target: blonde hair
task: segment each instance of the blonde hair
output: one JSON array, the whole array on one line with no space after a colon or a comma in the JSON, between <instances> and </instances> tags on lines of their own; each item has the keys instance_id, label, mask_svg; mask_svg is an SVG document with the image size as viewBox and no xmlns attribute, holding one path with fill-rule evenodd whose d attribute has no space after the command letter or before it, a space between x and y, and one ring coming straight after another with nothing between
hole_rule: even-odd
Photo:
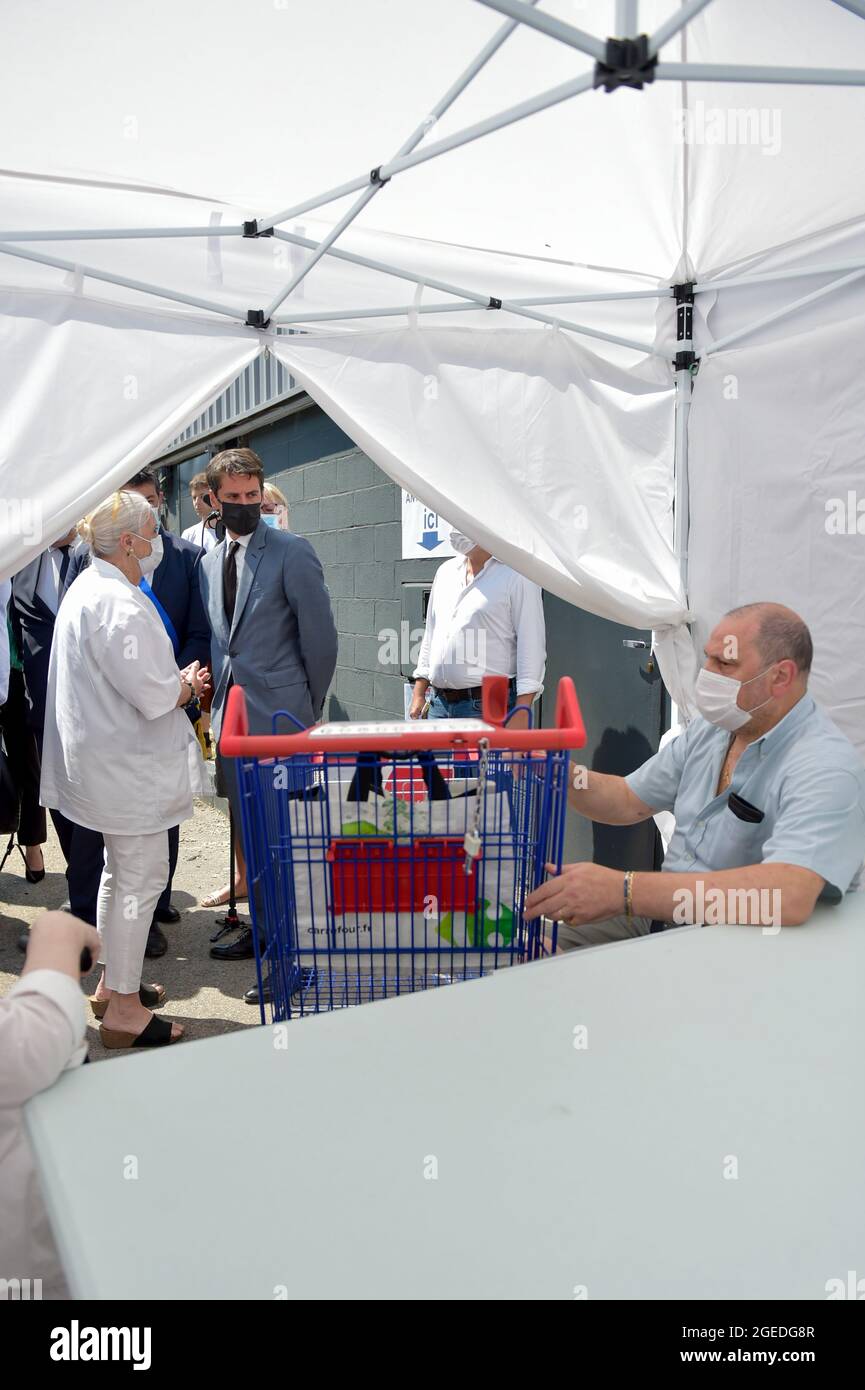
<instances>
[{"instance_id":1,"label":"blonde hair","mask_svg":"<svg viewBox=\"0 0 865 1390\"><path fill-rule=\"evenodd\" d=\"M263 491L263 495L265 499L273 504L279 505L284 509L285 519L285 528L290 530L290 507L287 498L278 486L273 483L269 482L264 484Z\"/></svg>"},{"instance_id":2,"label":"blonde hair","mask_svg":"<svg viewBox=\"0 0 865 1390\"><path fill-rule=\"evenodd\" d=\"M158 524L158 519L154 510L140 493L118 490L98 506L78 524L78 533L91 547L93 554L101 558L111 555L118 547L121 535L125 532L140 533L146 522L151 519Z\"/></svg>"}]
</instances>

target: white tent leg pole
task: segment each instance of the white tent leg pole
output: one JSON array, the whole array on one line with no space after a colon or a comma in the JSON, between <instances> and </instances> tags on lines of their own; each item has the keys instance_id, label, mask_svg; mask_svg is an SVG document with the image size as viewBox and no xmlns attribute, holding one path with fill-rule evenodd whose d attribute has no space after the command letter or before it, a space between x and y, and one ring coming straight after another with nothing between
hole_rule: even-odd
<instances>
[{"instance_id":1,"label":"white tent leg pole","mask_svg":"<svg viewBox=\"0 0 865 1390\"><path fill-rule=\"evenodd\" d=\"M708 4L711 0L690 0L670 16L649 39L649 55L654 56L662 46L678 33Z\"/></svg>"},{"instance_id":2,"label":"white tent leg pole","mask_svg":"<svg viewBox=\"0 0 865 1390\"><path fill-rule=\"evenodd\" d=\"M517 26L515 22L509 22L498 31L440 100L434 106L429 117L414 130L397 152L395 159L408 154L418 145L427 133L429 119L434 124L449 108L509 36ZM264 319L268 319L309 273L325 252L338 238L384 185L380 180L370 184L289 283L274 299L265 311ZM530 4L536 4L539 0L530 0Z\"/></svg>"},{"instance_id":3,"label":"white tent leg pole","mask_svg":"<svg viewBox=\"0 0 865 1390\"><path fill-rule=\"evenodd\" d=\"M683 591L687 602L688 588L689 502L688 424L692 391L692 380L690 368L676 372L674 482L674 549L679 568Z\"/></svg>"},{"instance_id":4,"label":"white tent leg pole","mask_svg":"<svg viewBox=\"0 0 865 1390\"><path fill-rule=\"evenodd\" d=\"M689 63L659 63L655 69L656 80L712 82L756 83L771 84L854 86L865 85L865 71L858 70Z\"/></svg>"},{"instance_id":5,"label":"white tent leg pole","mask_svg":"<svg viewBox=\"0 0 865 1390\"><path fill-rule=\"evenodd\" d=\"M161 287L104 272L75 262L30 251L26 251L0 243L0 254L31 261L81 275L85 278L97 280L135 290L145 294L204 309L232 319L237 322L245 323L245 318L234 309L209 301L186 295Z\"/></svg>"},{"instance_id":6,"label":"white tent leg pole","mask_svg":"<svg viewBox=\"0 0 865 1390\"><path fill-rule=\"evenodd\" d=\"M605 42L597 37L542 12L536 12L520 0L477 0L482 4L569 45L601 62L605 61L606 49Z\"/></svg>"},{"instance_id":7,"label":"white tent leg pole","mask_svg":"<svg viewBox=\"0 0 865 1390\"><path fill-rule=\"evenodd\" d=\"M706 345L705 350L706 355L712 354L767 325L772 323L802 307L807 305L865 276L865 269L860 269L788 304L752 323Z\"/></svg>"}]
</instances>

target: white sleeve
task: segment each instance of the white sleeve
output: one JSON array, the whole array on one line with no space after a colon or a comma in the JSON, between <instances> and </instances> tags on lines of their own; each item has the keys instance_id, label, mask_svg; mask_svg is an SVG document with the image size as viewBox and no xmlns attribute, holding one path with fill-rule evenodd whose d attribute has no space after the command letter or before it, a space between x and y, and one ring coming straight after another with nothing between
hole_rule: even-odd
<instances>
[{"instance_id":1,"label":"white sleeve","mask_svg":"<svg viewBox=\"0 0 865 1390\"><path fill-rule=\"evenodd\" d=\"M430 653L433 629L435 622L435 608L436 582L440 569L434 577L428 604L425 627L417 664L413 674L414 679L430 679Z\"/></svg>"},{"instance_id":2,"label":"white sleeve","mask_svg":"<svg viewBox=\"0 0 865 1390\"><path fill-rule=\"evenodd\" d=\"M88 651L96 667L118 694L149 720L160 717L176 706L180 695L180 674L169 642L154 609L153 622L146 613L135 610L122 612L110 627L103 621L84 638Z\"/></svg>"},{"instance_id":3,"label":"white sleeve","mask_svg":"<svg viewBox=\"0 0 865 1390\"><path fill-rule=\"evenodd\" d=\"M68 975L51 969L39 969L24 974L0 1002L0 1107L17 1107L55 1082L62 1071L83 1061L85 1053L86 1017L83 994L79 985Z\"/></svg>"},{"instance_id":4,"label":"white sleeve","mask_svg":"<svg viewBox=\"0 0 865 1390\"><path fill-rule=\"evenodd\" d=\"M516 637L517 648L516 667L517 695L532 693L539 694L543 691L546 655L545 628L542 593L538 585L520 575L515 575L516 580L511 589L511 611Z\"/></svg>"}]
</instances>

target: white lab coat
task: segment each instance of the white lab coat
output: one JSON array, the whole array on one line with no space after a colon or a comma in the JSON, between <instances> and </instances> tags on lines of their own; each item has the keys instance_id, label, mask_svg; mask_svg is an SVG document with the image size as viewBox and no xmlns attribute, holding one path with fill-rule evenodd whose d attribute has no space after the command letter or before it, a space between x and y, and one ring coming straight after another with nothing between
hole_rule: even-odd
<instances>
[{"instance_id":1,"label":"white lab coat","mask_svg":"<svg viewBox=\"0 0 865 1390\"><path fill-rule=\"evenodd\" d=\"M198 752L192 724L183 710L175 707L179 692L179 675L171 642L152 602L112 564L94 556L89 567L78 577L60 604L51 651L42 763L41 804L58 810L74 823L107 834L127 835L150 834L172 827L193 814L191 774Z\"/></svg>"},{"instance_id":2,"label":"white lab coat","mask_svg":"<svg viewBox=\"0 0 865 1390\"><path fill-rule=\"evenodd\" d=\"M81 1064L86 1054L86 1018L82 989L65 973L43 968L23 975L0 1003L0 1279L31 1279L30 1298L69 1297L47 1217L23 1115L23 1103L55 1082L64 1070ZM41 1290L31 1282L42 1280Z\"/></svg>"}]
</instances>

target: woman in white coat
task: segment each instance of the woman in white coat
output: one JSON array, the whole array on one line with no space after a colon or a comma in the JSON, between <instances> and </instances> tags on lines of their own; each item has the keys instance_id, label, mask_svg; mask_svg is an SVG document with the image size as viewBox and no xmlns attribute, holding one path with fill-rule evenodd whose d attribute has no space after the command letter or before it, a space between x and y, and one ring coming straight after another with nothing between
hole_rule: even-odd
<instances>
[{"instance_id":1,"label":"woman in white coat","mask_svg":"<svg viewBox=\"0 0 865 1390\"><path fill-rule=\"evenodd\" d=\"M58 611L50 659L42 767L41 802L79 825L102 832L106 856L98 895L97 926L102 943L103 972L92 1006L103 1021L100 1031L105 1047L158 1046L178 1040L183 1030L150 1012L163 996L160 987L140 986L144 952L153 910L168 877L168 829L193 814L190 762L198 755L192 726L182 707L207 687L208 677L200 674L197 661L181 672L176 665L172 645L154 605L139 586L142 575L152 574L162 557L156 514L139 493L119 491L98 507L78 528L93 550L91 564L72 585Z\"/></svg>"}]
</instances>

